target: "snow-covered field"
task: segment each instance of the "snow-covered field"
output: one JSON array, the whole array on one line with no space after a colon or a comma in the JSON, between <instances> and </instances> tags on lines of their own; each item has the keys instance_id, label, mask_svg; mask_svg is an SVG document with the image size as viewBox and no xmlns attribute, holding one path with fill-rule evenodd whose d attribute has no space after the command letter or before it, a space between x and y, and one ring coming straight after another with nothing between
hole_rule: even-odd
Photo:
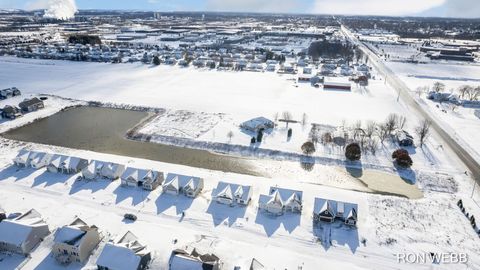
<instances>
[{"instance_id":1,"label":"snow-covered field","mask_svg":"<svg viewBox=\"0 0 480 270\"><path fill-rule=\"evenodd\" d=\"M437 81L445 84L446 92L454 93L461 85L469 85L476 87L480 85L480 65L470 64L461 64L437 63L416 65L409 63L405 63L387 62L387 64L394 72L398 74L411 90L414 91L419 87L427 86L431 87ZM464 141L464 143L476 157L480 159L480 144L478 140L478 135L480 131L480 119L474 115L475 108L457 107L454 112L447 104L441 104L426 99L426 95L421 95L422 102L429 111L446 126L456 139Z\"/></svg>"},{"instance_id":2,"label":"snow-covered field","mask_svg":"<svg viewBox=\"0 0 480 270\"><path fill-rule=\"evenodd\" d=\"M146 135L162 135L183 137L203 142L227 143L245 146L250 146L251 134L242 132L238 127L240 123L255 117L262 116L272 119L281 118L283 112L287 111L291 113L294 120L301 121L305 113L308 121L307 125L295 124L290 125L294 135L289 141L286 137L287 129L282 125L266 136L261 148L297 153L301 152L300 146L307 141L311 123L336 126L344 124L351 125L360 119L364 125L369 121L383 122L390 112L406 116L408 120L405 128L412 133L419 120L415 115L410 114L397 97L393 90L386 85L383 80L371 80L368 87L359 87L353 84L352 92L324 90L312 87L309 83L295 83L296 75L281 75L274 73L212 71L207 69L183 68L166 66L152 67L140 64L124 64L120 65L37 60L2 57L0 61L0 88L15 86L27 93L45 93L82 100L135 105L169 109L167 114L156 119L144 128ZM434 150L438 144L433 141L427 147L413 155L414 162L421 168L435 168L441 170L455 170L448 163L441 149ZM374 164L391 165L390 155L395 146L382 148L377 156L371 156L368 162ZM343 159L342 150L323 149L318 155ZM231 139L227 136L230 131L234 134Z\"/></svg>"},{"instance_id":3,"label":"snow-covered field","mask_svg":"<svg viewBox=\"0 0 480 270\"><path fill-rule=\"evenodd\" d=\"M191 245L216 254L224 261L224 270L239 265L244 269L254 257L271 269L318 269L319 265L331 269L480 269L480 240L455 204L460 197L477 216L480 211L469 198L471 193L471 179L459 173L461 167L448 159L441 149L437 149L435 138L431 138L427 147L414 153L416 182L408 185L424 194L413 199L371 193L376 185L388 186L392 189L401 188L392 178L364 171L362 182L354 178L341 167L318 163L311 172L301 169L297 162L283 161L281 166L252 162L260 170L276 171L275 177L267 178L220 172L127 157L0 139L0 206L9 212L22 212L34 207L44 216L52 230L70 222L77 216L99 227L105 237L104 241L130 230L155 252L151 269L167 269L168 257L172 248ZM293 83L294 76L251 72L224 72L166 67L151 67L134 64L117 65L0 58L0 88L15 86L22 90L25 96L43 93L79 100L153 107L167 109L166 114L143 127L149 133L226 143L249 144L250 135L239 132L238 124L253 117L262 116L274 118L274 114L289 110L298 121L307 113L309 122L338 126L345 120L351 123L357 120L382 122L390 112L408 117L407 129L412 130L418 119L407 111L392 90L381 80L372 81L368 88L356 88L351 92L323 91L306 84ZM43 170L17 169L11 165L11 159L24 146L34 149L75 155L91 159L106 160L173 173L203 177L206 189L194 200L160 194L159 190L151 192L120 187L119 182L95 181L75 181L76 176L56 175ZM359 204L359 229L348 229L337 223L316 228L311 224L314 197L324 197ZM301 216L290 214L274 218L258 212L258 197L276 185L303 191L304 208ZM92 269L101 250L97 249L85 265L59 266L50 256L52 238L48 237L33 253L29 261L3 253L0 257L0 269L12 269L24 262L24 269ZM246 208L229 208L211 202L211 193L219 180L253 185L253 202ZM395 255L402 252L466 252L469 256L468 265L446 264L398 264ZM292 124L294 136L290 143L285 140L285 129L266 137L264 147L297 153L308 132L299 124ZM2 131L54 113L64 107L84 103L49 96L45 109L16 120L0 123ZM122 222L122 216L128 212L136 213L138 220L133 223ZM385 152L380 158L364 162L384 164L389 157ZM230 143L226 135L229 131L235 132ZM21 100L6 100L15 104Z\"/></svg>"},{"instance_id":4,"label":"snow-covered field","mask_svg":"<svg viewBox=\"0 0 480 270\"><path fill-rule=\"evenodd\" d=\"M192 245L216 254L224 260L226 270L238 265L245 268L254 256L270 269L296 269L301 266L305 269L316 269L320 265L337 269L464 269L466 265L397 264L395 254L399 252L465 252L469 254L469 270L480 267L477 254L480 250L480 241L461 212L455 205L458 196L462 197L466 193L468 180L460 175L453 178L461 186L458 194L428 191L424 199L416 200L335 189L297 179L272 179L217 172L118 156L28 144L36 149L62 152L89 158L119 162L134 166L157 168L170 172L203 177L206 185L202 194L195 200L161 194L157 191L149 192L138 189L120 187L118 181L112 182L101 180L91 182L75 181L76 177L49 173L42 169L35 171L31 169L19 170L8 162L24 144L13 144L7 141L2 141L1 160L5 166L0 172L0 184L1 188L0 205L9 212L22 212L34 207L45 217L52 230L68 223L76 216L98 226L107 240L128 230L135 234L155 252L152 269L166 269L168 257L172 248ZM359 207L359 217L358 230L348 229L338 224L325 225L320 229L312 227L311 213L313 208L313 199L318 196L357 203ZM266 192L273 185L304 190L304 209L301 216L292 214L274 218L256 211L258 196ZM211 192L219 180L252 185L254 190L252 204L247 208L233 208L211 203ZM50 250L52 238L48 237L35 251L22 269L65 269L51 258ZM67 269L92 269L100 252L99 247L85 265L71 264ZM125 212L133 212L140 218L134 223L126 223L121 220ZM20 262L16 255L3 262L7 268ZM341 177L341 174L330 174L326 166L324 177ZM177 244L172 244L174 239L178 240ZM330 234L322 234L327 229ZM181 217L183 210L187 215Z\"/></svg>"}]
</instances>

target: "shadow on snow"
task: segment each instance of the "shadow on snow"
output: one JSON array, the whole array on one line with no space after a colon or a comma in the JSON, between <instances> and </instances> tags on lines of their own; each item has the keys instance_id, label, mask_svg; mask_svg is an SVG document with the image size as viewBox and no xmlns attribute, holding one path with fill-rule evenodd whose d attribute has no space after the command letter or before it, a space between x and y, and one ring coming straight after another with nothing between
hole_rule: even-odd
<instances>
[{"instance_id":1,"label":"shadow on snow","mask_svg":"<svg viewBox=\"0 0 480 270\"><path fill-rule=\"evenodd\" d=\"M328 223L322 222L317 223L313 222L313 232L326 251L333 245L338 246L348 246L352 253L355 253L357 248L359 247L359 240L358 231L355 227L351 227L341 222Z\"/></svg>"},{"instance_id":2,"label":"shadow on snow","mask_svg":"<svg viewBox=\"0 0 480 270\"><path fill-rule=\"evenodd\" d=\"M293 213L287 212L280 216L273 215L259 209L257 212L255 223L263 226L266 233L268 237L271 237L280 227L281 224L287 232L291 234L300 224L301 215L298 213Z\"/></svg>"},{"instance_id":3,"label":"shadow on snow","mask_svg":"<svg viewBox=\"0 0 480 270\"><path fill-rule=\"evenodd\" d=\"M226 225L231 226L235 224L236 220L240 218L244 218L246 211L247 207L235 205L232 206L219 203L213 200L212 200L206 212L211 215L214 226L217 226L223 223Z\"/></svg>"}]
</instances>

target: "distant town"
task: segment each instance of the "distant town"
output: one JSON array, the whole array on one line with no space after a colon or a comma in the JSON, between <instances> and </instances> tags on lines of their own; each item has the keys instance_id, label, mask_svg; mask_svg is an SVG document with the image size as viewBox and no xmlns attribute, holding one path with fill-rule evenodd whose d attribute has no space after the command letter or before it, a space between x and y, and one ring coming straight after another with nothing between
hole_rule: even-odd
<instances>
[{"instance_id":1,"label":"distant town","mask_svg":"<svg viewBox=\"0 0 480 270\"><path fill-rule=\"evenodd\" d=\"M146 269L197 270L327 269L480 269L480 230L475 221L480 215L480 142L480 19L204 12L180 12L72 10L68 17L55 16L49 9L28 11L0 8L0 269L29 269L46 270L69 269L130 270ZM408 256L431 254L429 260L411 261ZM444 255L459 259L446 262Z\"/></svg>"}]
</instances>

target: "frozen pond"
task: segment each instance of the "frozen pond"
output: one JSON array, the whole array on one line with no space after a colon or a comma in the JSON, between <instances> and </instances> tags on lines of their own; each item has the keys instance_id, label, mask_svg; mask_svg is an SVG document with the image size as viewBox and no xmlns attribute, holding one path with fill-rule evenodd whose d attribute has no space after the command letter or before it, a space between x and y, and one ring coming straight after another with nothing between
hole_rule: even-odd
<instances>
[{"instance_id":1,"label":"frozen pond","mask_svg":"<svg viewBox=\"0 0 480 270\"><path fill-rule=\"evenodd\" d=\"M260 175L249 164L249 160L244 158L228 156L212 153L207 151L131 140L125 138L126 132L147 117L150 113L139 111L94 107L74 107L58 113L25 126L15 129L3 134L4 138L38 143L92 151L147 159L176 164L221 171L255 175Z\"/></svg>"}]
</instances>

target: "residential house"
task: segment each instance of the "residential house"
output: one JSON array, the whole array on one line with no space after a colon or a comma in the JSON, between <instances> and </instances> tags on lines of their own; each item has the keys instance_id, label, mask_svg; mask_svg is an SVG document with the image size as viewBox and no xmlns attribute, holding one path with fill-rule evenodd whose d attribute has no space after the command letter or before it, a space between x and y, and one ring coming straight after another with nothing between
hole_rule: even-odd
<instances>
[{"instance_id":1,"label":"residential house","mask_svg":"<svg viewBox=\"0 0 480 270\"><path fill-rule=\"evenodd\" d=\"M204 180L201 178L189 176L183 176L179 175L169 174L170 175L166 178L170 180L165 181L162 188L165 193L173 195L177 195L181 193L188 197L194 198L203 190L204 184Z\"/></svg>"},{"instance_id":2,"label":"residential house","mask_svg":"<svg viewBox=\"0 0 480 270\"><path fill-rule=\"evenodd\" d=\"M29 99L25 99L23 102L19 103L19 106L22 111L27 112L37 111L38 110L44 108L44 104L43 101L36 97Z\"/></svg>"},{"instance_id":3,"label":"residential house","mask_svg":"<svg viewBox=\"0 0 480 270\"><path fill-rule=\"evenodd\" d=\"M352 226L356 226L358 219L357 215L358 209L357 204L338 201L320 198L315 198L314 204L313 219L316 222L326 222L331 223L338 219L348 225Z\"/></svg>"},{"instance_id":4,"label":"residential house","mask_svg":"<svg viewBox=\"0 0 480 270\"><path fill-rule=\"evenodd\" d=\"M241 128L255 133L262 129L264 130L274 128L275 124L273 121L264 117L257 117L244 122L240 125Z\"/></svg>"},{"instance_id":5,"label":"residential house","mask_svg":"<svg viewBox=\"0 0 480 270\"><path fill-rule=\"evenodd\" d=\"M112 243L111 242L106 244L96 262L98 270L145 270L151 260L151 253L144 244L143 246L134 234L129 231L117 241Z\"/></svg>"},{"instance_id":6,"label":"residential house","mask_svg":"<svg viewBox=\"0 0 480 270\"><path fill-rule=\"evenodd\" d=\"M89 163L88 160L82 158L60 155L54 155L51 160L48 166L47 167L48 171L56 173L59 172L66 174L73 174L81 172L85 167L87 167Z\"/></svg>"},{"instance_id":7,"label":"residential house","mask_svg":"<svg viewBox=\"0 0 480 270\"><path fill-rule=\"evenodd\" d=\"M182 250L184 249L177 249L172 252L169 262L169 270L219 270L221 264L219 258L213 254L203 254L199 253L196 249Z\"/></svg>"},{"instance_id":8,"label":"residential house","mask_svg":"<svg viewBox=\"0 0 480 270\"><path fill-rule=\"evenodd\" d=\"M39 169L48 165L53 155L48 153L32 151L24 149L22 149L13 160L14 164L19 167L31 167L35 169Z\"/></svg>"},{"instance_id":9,"label":"residential house","mask_svg":"<svg viewBox=\"0 0 480 270\"><path fill-rule=\"evenodd\" d=\"M223 182L219 182L216 187L212 193L212 198L219 203L230 205L238 204L244 206L248 205L251 199L252 193L252 186L241 185Z\"/></svg>"},{"instance_id":10,"label":"residential house","mask_svg":"<svg viewBox=\"0 0 480 270\"><path fill-rule=\"evenodd\" d=\"M39 169L44 167L48 165L50 161L53 156L53 154L41 152L36 152L32 151L29 157L29 166L35 169Z\"/></svg>"},{"instance_id":11,"label":"residential house","mask_svg":"<svg viewBox=\"0 0 480 270\"><path fill-rule=\"evenodd\" d=\"M23 168L29 166L29 156L33 152L25 149L21 149L17 155L13 160L14 164L19 167Z\"/></svg>"},{"instance_id":12,"label":"residential house","mask_svg":"<svg viewBox=\"0 0 480 270\"><path fill-rule=\"evenodd\" d=\"M302 199L303 193L302 191L293 190L280 188L276 187L271 187L268 195L260 195L259 202L259 208L269 213L277 215L281 215L285 212L288 211L296 213L300 213L302 211L303 205Z\"/></svg>"},{"instance_id":13,"label":"residential house","mask_svg":"<svg viewBox=\"0 0 480 270\"><path fill-rule=\"evenodd\" d=\"M72 262L77 262L81 263L85 262L92 252L97 246L99 243L101 238L97 227L93 225L89 225L79 218L77 218L70 224L61 228L59 228L55 234L54 243L52 248L52 252L57 261L63 264L68 264Z\"/></svg>"},{"instance_id":14,"label":"residential house","mask_svg":"<svg viewBox=\"0 0 480 270\"><path fill-rule=\"evenodd\" d=\"M9 88L0 90L0 99L6 99L12 97L21 95L21 91L17 88L15 87L11 87L13 88Z\"/></svg>"},{"instance_id":15,"label":"residential house","mask_svg":"<svg viewBox=\"0 0 480 270\"><path fill-rule=\"evenodd\" d=\"M37 211L32 209L27 212L19 216L13 220L3 220L0 224L0 251L6 251L26 255L30 253L32 249L40 243L50 232L48 226Z\"/></svg>"},{"instance_id":16,"label":"residential house","mask_svg":"<svg viewBox=\"0 0 480 270\"><path fill-rule=\"evenodd\" d=\"M92 180L100 176L101 176L101 172L105 164L105 162L94 160L92 160L86 167L82 169L81 174L82 174L82 178L89 180Z\"/></svg>"},{"instance_id":17,"label":"residential house","mask_svg":"<svg viewBox=\"0 0 480 270\"><path fill-rule=\"evenodd\" d=\"M101 177L112 180L115 180L121 177L125 170L125 166L126 165L109 162L110 163L105 163L100 172Z\"/></svg>"},{"instance_id":18,"label":"residential house","mask_svg":"<svg viewBox=\"0 0 480 270\"><path fill-rule=\"evenodd\" d=\"M100 161L96 160L92 160L89 165L82 170L82 178L91 180L97 178L105 178L110 180L114 180L118 179L122 175L125 170L125 166L121 164Z\"/></svg>"},{"instance_id":19,"label":"residential house","mask_svg":"<svg viewBox=\"0 0 480 270\"><path fill-rule=\"evenodd\" d=\"M124 172L121 177L121 185L126 186L137 187L141 187L147 190L153 190L163 183L164 179L164 173L152 170L142 169L135 168L129 167Z\"/></svg>"},{"instance_id":20,"label":"residential house","mask_svg":"<svg viewBox=\"0 0 480 270\"><path fill-rule=\"evenodd\" d=\"M4 118L11 119L15 119L22 116L22 114L19 108L14 106L6 105L2 110L2 117Z\"/></svg>"}]
</instances>

